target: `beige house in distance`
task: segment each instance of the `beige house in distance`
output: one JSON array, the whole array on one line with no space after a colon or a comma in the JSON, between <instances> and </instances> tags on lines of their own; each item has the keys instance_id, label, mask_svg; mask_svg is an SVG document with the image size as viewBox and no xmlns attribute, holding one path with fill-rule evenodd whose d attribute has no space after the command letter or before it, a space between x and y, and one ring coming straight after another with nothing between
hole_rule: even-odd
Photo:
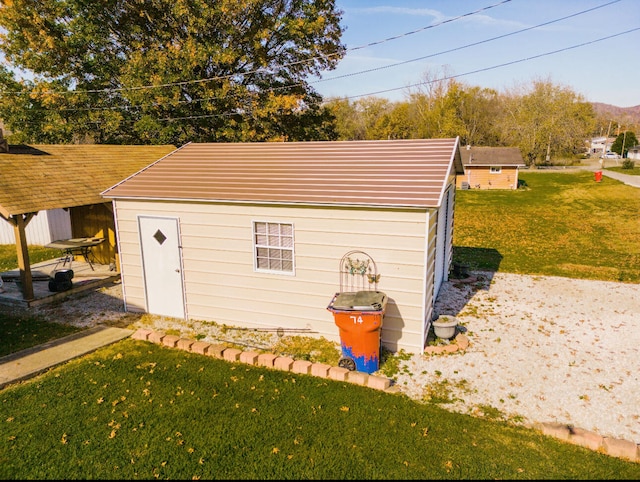
<instances>
[{"instance_id":1,"label":"beige house in distance","mask_svg":"<svg viewBox=\"0 0 640 482\"><path fill-rule=\"evenodd\" d=\"M518 169L526 166L519 149L515 147L481 147L468 145L460 150L464 170L464 174L458 177L456 183L457 189L518 189Z\"/></svg>"},{"instance_id":2,"label":"beige house in distance","mask_svg":"<svg viewBox=\"0 0 640 482\"><path fill-rule=\"evenodd\" d=\"M451 267L456 175L462 174L458 138L402 140L232 143L188 143L101 193L104 198L112 201L118 239L122 284L126 310L253 329L298 330L339 343L339 330L328 307L336 293L365 290L385 292L388 299L380 334L382 345L393 351L423 352L430 327L435 299L442 283L446 281ZM364 286L354 291L342 285L344 262L354 252L354 262L365 261L376 268L364 278Z\"/></svg>"}]
</instances>

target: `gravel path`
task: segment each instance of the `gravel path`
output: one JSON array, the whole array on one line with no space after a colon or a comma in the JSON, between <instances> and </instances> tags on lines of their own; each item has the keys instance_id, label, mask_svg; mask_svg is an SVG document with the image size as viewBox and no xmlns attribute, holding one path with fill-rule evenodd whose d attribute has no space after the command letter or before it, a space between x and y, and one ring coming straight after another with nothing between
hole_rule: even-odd
<instances>
[{"instance_id":1,"label":"gravel path","mask_svg":"<svg viewBox=\"0 0 640 482\"><path fill-rule=\"evenodd\" d=\"M604 436L640 442L640 285L553 277L492 273L474 273L478 278L477 283L461 283L451 280L445 284L436 304L438 313L456 315L471 344L464 352L430 356L418 355L408 360L397 382L409 396L419 399L431 396L430 386L446 383L455 402L442 406L463 413L495 415L494 410L483 410L487 405L496 409L506 418L526 423L541 422L558 422L589 430Z\"/></svg>"},{"instance_id":2,"label":"gravel path","mask_svg":"<svg viewBox=\"0 0 640 482\"><path fill-rule=\"evenodd\" d=\"M576 426L606 436L640 443L640 285L553 277L481 272L474 272L475 282L448 281L443 286L436 304L437 312L457 316L460 330L468 337L470 344L465 351L438 355L416 354L401 363L396 383L404 393L418 401L435 397L451 401L441 406L451 411L511 420L516 423L555 422ZM59 305L39 308L51 318L85 327L103 324L149 328L148 320L142 323L139 315L123 313L121 286L117 284L84 296L70 299ZM237 330L234 341L246 340L249 345L270 344L269 334L261 334L259 340L249 333ZM182 328L170 319L157 318L152 329L163 331ZM204 333L212 326L196 326L189 321L189 332ZM205 341L218 341L220 334L212 331Z\"/></svg>"}]
</instances>

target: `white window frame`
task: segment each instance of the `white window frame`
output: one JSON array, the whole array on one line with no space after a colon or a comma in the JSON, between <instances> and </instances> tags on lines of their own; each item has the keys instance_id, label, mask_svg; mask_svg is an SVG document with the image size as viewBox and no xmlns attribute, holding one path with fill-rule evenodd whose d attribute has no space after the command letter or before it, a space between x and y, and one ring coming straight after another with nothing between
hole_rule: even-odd
<instances>
[{"instance_id":1,"label":"white window frame","mask_svg":"<svg viewBox=\"0 0 640 482\"><path fill-rule=\"evenodd\" d=\"M254 271L260 272L289 275L295 275L295 251L294 224L290 222L276 222L260 220L252 220L253 251ZM268 266L264 266L265 262Z\"/></svg>"},{"instance_id":2,"label":"white window frame","mask_svg":"<svg viewBox=\"0 0 640 482\"><path fill-rule=\"evenodd\" d=\"M490 174L501 174L502 169L501 166L490 166Z\"/></svg>"}]
</instances>

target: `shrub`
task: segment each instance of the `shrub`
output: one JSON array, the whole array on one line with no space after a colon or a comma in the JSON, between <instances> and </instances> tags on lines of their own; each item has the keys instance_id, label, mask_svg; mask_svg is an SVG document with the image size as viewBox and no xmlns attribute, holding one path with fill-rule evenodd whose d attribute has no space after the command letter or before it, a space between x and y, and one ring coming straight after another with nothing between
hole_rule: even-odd
<instances>
[{"instance_id":1,"label":"shrub","mask_svg":"<svg viewBox=\"0 0 640 482\"><path fill-rule=\"evenodd\" d=\"M622 169L633 169L635 165L635 161L634 161L630 159L624 159L622 163Z\"/></svg>"}]
</instances>

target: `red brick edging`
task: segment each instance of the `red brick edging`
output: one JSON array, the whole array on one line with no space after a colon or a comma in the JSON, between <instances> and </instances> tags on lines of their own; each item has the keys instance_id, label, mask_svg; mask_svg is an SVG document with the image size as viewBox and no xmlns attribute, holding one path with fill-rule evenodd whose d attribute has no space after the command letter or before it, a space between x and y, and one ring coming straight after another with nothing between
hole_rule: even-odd
<instances>
[{"instance_id":1,"label":"red brick edging","mask_svg":"<svg viewBox=\"0 0 640 482\"><path fill-rule=\"evenodd\" d=\"M238 362L302 374L343 381L391 393L400 393L401 389L387 378L325 364L293 359L288 357L229 348L224 345L192 340L147 329L139 329L130 336L134 339L145 341L233 362ZM560 423L536 423L531 427L542 433L610 456L624 459L633 462L640 462L640 445L630 441L601 436L593 432ZM424 354L436 354L446 352L464 351L470 342L464 334L458 334L455 339L455 343L445 346L427 347Z\"/></svg>"},{"instance_id":2,"label":"red brick edging","mask_svg":"<svg viewBox=\"0 0 640 482\"><path fill-rule=\"evenodd\" d=\"M387 378L356 371L351 371L345 368L332 366L321 363L314 363L303 360L294 360L288 357L230 348L220 344L213 344L201 341L195 341L146 329L139 329L130 336L135 339L151 342L173 348L177 348L207 356L234 362L241 362L253 365L257 365L295 373L311 375L340 381L344 381L388 392L399 393L400 389Z\"/></svg>"}]
</instances>

